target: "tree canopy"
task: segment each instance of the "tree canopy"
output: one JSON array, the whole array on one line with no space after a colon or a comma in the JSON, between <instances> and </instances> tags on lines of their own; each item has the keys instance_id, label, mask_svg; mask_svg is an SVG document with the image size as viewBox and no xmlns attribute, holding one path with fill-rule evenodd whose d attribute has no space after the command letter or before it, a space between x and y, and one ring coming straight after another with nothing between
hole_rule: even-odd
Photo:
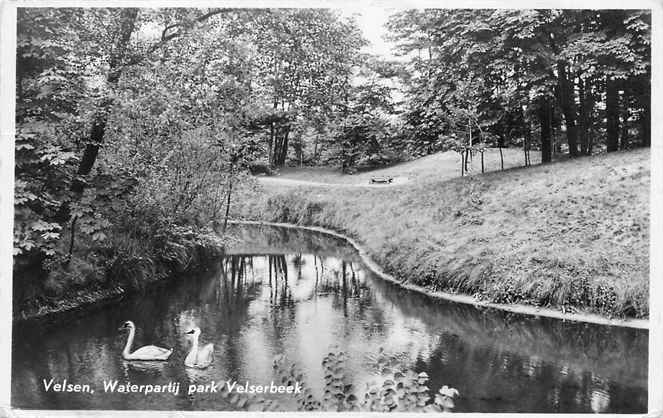
<instances>
[{"instance_id":1,"label":"tree canopy","mask_svg":"<svg viewBox=\"0 0 663 418\"><path fill-rule=\"evenodd\" d=\"M452 135L482 134L486 141L503 145L536 139L544 162L550 161L554 144L561 152L561 141L555 141L552 136L555 129L564 131L564 147L571 156L591 153L594 147L605 145L608 151L650 143L650 106L648 92L650 88L650 13L640 10L456 10L431 9L406 11L393 15L388 24L392 39L398 43L399 52L409 58L403 82L407 89L409 102L406 117L410 146L424 153L447 148Z\"/></svg>"}]
</instances>

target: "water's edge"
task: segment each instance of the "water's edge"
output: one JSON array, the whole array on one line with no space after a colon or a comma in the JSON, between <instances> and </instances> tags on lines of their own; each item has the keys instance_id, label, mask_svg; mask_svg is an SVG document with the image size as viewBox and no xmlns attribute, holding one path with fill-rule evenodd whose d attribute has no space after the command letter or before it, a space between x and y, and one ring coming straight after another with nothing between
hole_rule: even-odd
<instances>
[{"instance_id":1,"label":"water's edge","mask_svg":"<svg viewBox=\"0 0 663 418\"><path fill-rule=\"evenodd\" d=\"M630 328L643 329L649 329L649 320L632 318L620 319L609 318L601 315L590 313L584 313L562 312L558 310L547 308L542 308L521 304L502 304L479 300L469 295L452 293L432 290L425 287L399 280L392 275L386 272L375 262L371 258L365 249L353 238L333 230L316 226L308 226L286 223L263 221L237 220L228 220L229 224L261 225L295 229L301 229L328 235L341 239L350 244L358 253L363 263L374 273L383 279L406 289L424 294L436 298L454 302L473 305L477 307L496 309L519 314L559 319L564 320Z\"/></svg>"},{"instance_id":2,"label":"water's edge","mask_svg":"<svg viewBox=\"0 0 663 418\"><path fill-rule=\"evenodd\" d=\"M14 315L13 320L15 324L52 318L59 315L101 308L109 304L121 301L126 295L125 289L119 287L114 288L89 291L85 291L78 294L60 299L56 306L44 306L38 309L19 315Z\"/></svg>"},{"instance_id":3,"label":"water's edge","mask_svg":"<svg viewBox=\"0 0 663 418\"><path fill-rule=\"evenodd\" d=\"M117 303L123 300L128 296L137 292L137 290L126 289L120 286L116 286L108 289L99 289L85 290L60 298L55 306L45 306L26 312L19 314L14 314L12 320L12 324L19 324L27 322L36 322L45 321L69 315L75 315L100 309L111 304ZM143 284L143 290L153 286L162 285L170 281L177 279L179 275L188 271L189 269L182 272L172 271L164 277L152 277ZM222 253L226 251L222 244L216 244L205 247L206 250ZM192 265L190 270L207 269L207 265Z\"/></svg>"}]
</instances>

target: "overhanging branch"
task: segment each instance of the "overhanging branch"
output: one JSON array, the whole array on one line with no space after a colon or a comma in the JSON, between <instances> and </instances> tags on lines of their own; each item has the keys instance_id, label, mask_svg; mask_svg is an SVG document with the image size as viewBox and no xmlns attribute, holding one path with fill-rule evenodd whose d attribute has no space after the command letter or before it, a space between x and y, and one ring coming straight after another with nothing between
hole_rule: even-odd
<instances>
[{"instance_id":1,"label":"overhanging branch","mask_svg":"<svg viewBox=\"0 0 663 418\"><path fill-rule=\"evenodd\" d=\"M135 56L126 63L124 65L125 67L139 64L141 62L151 54L163 46L171 40L182 35L188 31L184 30L179 30L171 33L167 33L172 29L185 27L183 23L176 23L165 27L162 32L160 40L149 47L146 52ZM195 24L203 22L214 16L230 10L228 9L219 8L217 9L213 9L193 20L194 25Z\"/></svg>"}]
</instances>

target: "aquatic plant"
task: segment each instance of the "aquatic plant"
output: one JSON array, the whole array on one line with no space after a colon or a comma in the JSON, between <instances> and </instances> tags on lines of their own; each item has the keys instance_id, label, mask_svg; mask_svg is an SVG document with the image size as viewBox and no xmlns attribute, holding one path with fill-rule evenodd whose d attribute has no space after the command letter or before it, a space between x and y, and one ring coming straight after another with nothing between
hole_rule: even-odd
<instances>
[{"instance_id":1,"label":"aquatic plant","mask_svg":"<svg viewBox=\"0 0 663 418\"><path fill-rule=\"evenodd\" d=\"M342 412L362 411L367 412L450 412L455 408L454 399L459 396L458 390L445 385L432 397L428 386L429 376L424 372L417 373L406 365L395 355L388 355L381 347L374 362L376 380L367 384L363 390L358 390L351 381L345 352L335 347L321 360L324 373L324 386L322 399L318 399L310 388L303 381L304 375L297 367L295 363L289 363L284 355L279 355L274 358L273 364L274 370L281 384L289 386L299 382L302 387L301 393L294 394L294 401L269 399L261 395L231 393L224 387L221 395L227 399L233 409L253 411L281 411L286 410Z\"/></svg>"}]
</instances>

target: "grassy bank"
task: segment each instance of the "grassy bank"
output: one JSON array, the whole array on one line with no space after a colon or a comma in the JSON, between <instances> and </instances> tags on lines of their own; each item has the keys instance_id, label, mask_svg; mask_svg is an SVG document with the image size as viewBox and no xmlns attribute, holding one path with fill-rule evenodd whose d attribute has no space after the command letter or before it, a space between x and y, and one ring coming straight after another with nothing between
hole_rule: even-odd
<instances>
[{"instance_id":1,"label":"grassy bank","mask_svg":"<svg viewBox=\"0 0 663 418\"><path fill-rule=\"evenodd\" d=\"M47 266L42 262L25 269L14 269L14 320L33 320L105 305L124 296L165 280L171 280L185 274L203 271L209 266L211 261L223 253L224 242L210 231L206 233L183 227L175 227L170 233L156 239L130 243L136 248L128 248L128 238L119 234L107 245L102 247L89 241L83 241L68 263L59 263Z\"/></svg>"},{"instance_id":2,"label":"grassy bank","mask_svg":"<svg viewBox=\"0 0 663 418\"><path fill-rule=\"evenodd\" d=\"M235 208L235 217L321 226L342 232L358 240L374 260L395 276L429 289L466 294L499 303L521 303L544 307L594 312L608 316L648 317L649 173L649 150L636 150L486 174L443 181L427 176L390 189L342 188L331 186L274 187L244 198L246 203Z\"/></svg>"}]
</instances>

